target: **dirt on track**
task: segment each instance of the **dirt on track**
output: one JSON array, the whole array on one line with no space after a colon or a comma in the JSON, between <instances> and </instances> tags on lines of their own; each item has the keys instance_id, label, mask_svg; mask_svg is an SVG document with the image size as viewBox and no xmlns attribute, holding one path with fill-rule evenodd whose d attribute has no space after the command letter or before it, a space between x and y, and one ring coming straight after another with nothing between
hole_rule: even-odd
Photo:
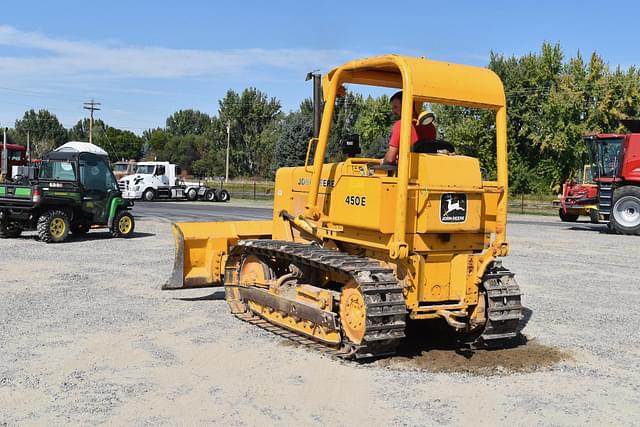
<instances>
[{"instance_id":1,"label":"dirt on track","mask_svg":"<svg viewBox=\"0 0 640 427\"><path fill-rule=\"evenodd\" d=\"M100 230L61 245L45 245L29 234L19 239L0 240L0 425L100 424L131 425L264 425L360 425L640 425L640 348L638 344L640 289L640 237L604 234L604 228L581 224L557 224L557 219L515 216L508 230L512 253L503 263L514 272L524 294L525 315L520 346L498 351L470 351L457 348L434 330L413 329L398 356L362 364L337 360L299 346L230 316L221 289L203 289L163 292L158 289L171 273L174 246L169 223L147 219L138 221L138 234L131 240L111 239Z\"/></svg>"}]
</instances>

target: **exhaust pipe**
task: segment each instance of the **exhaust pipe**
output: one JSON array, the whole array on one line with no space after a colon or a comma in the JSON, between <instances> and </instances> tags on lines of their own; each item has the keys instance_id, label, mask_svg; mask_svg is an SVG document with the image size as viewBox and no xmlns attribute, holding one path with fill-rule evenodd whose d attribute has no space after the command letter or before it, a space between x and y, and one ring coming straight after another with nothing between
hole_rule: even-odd
<instances>
[{"instance_id":1,"label":"exhaust pipe","mask_svg":"<svg viewBox=\"0 0 640 427\"><path fill-rule=\"evenodd\" d=\"M321 74L317 73L318 69L314 71L310 72L306 75L305 81L313 80L313 137L318 138L319 136L322 112L323 107L322 92Z\"/></svg>"}]
</instances>

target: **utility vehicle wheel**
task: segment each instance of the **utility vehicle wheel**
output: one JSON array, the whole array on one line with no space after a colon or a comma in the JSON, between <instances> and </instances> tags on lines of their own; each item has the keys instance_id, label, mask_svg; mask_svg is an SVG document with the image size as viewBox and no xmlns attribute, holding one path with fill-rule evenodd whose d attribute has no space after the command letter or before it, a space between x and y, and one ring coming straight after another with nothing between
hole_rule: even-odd
<instances>
[{"instance_id":1,"label":"utility vehicle wheel","mask_svg":"<svg viewBox=\"0 0 640 427\"><path fill-rule=\"evenodd\" d=\"M187 199L191 201L193 201L197 200L197 193L196 189L192 188L187 191Z\"/></svg>"},{"instance_id":2,"label":"utility vehicle wheel","mask_svg":"<svg viewBox=\"0 0 640 427\"><path fill-rule=\"evenodd\" d=\"M79 235L83 235L89 232L90 226L89 222L83 221L79 221L81 222L75 222L71 224L71 230L72 234Z\"/></svg>"},{"instance_id":3,"label":"utility vehicle wheel","mask_svg":"<svg viewBox=\"0 0 640 427\"><path fill-rule=\"evenodd\" d=\"M205 192L204 197L206 201L208 201L213 202L217 200L217 198L214 190L213 189L209 189Z\"/></svg>"},{"instance_id":4,"label":"utility vehicle wheel","mask_svg":"<svg viewBox=\"0 0 640 427\"><path fill-rule=\"evenodd\" d=\"M576 222L579 216L580 215L574 214L572 214L568 212L565 213L561 207L559 210L559 215L560 219L564 222Z\"/></svg>"},{"instance_id":5,"label":"utility vehicle wheel","mask_svg":"<svg viewBox=\"0 0 640 427\"><path fill-rule=\"evenodd\" d=\"M222 189L217 192L217 200L221 202L226 202L230 200L230 195L227 190L223 189Z\"/></svg>"},{"instance_id":6,"label":"utility vehicle wheel","mask_svg":"<svg viewBox=\"0 0 640 427\"><path fill-rule=\"evenodd\" d=\"M46 212L39 217L37 224L37 230L40 240L47 243L59 243L64 241L68 236L70 229L70 223L67 215L65 212L58 210L52 210Z\"/></svg>"},{"instance_id":7,"label":"utility vehicle wheel","mask_svg":"<svg viewBox=\"0 0 640 427\"><path fill-rule=\"evenodd\" d=\"M591 209L589 213L590 217L590 222L594 224L598 224L599 222L599 211L596 209Z\"/></svg>"},{"instance_id":8,"label":"utility vehicle wheel","mask_svg":"<svg viewBox=\"0 0 640 427\"><path fill-rule=\"evenodd\" d=\"M144 191L143 196L143 200L148 201L153 201L155 198L155 191L152 189L148 189Z\"/></svg>"},{"instance_id":9,"label":"utility vehicle wheel","mask_svg":"<svg viewBox=\"0 0 640 427\"><path fill-rule=\"evenodd\" d=\"M0 224L0 238L16 238L20 236L22 232L22 229L18 223L11 222L4 225Z\"/></svg>"},{"instance_id":10,"label":"utility vehicle wheel","mask_svg":"<svg viewBox=\"0 0 640 427\"><path fill-rule=\"evenodd\" d=\"M640 187L630 186L626 186L618 189L614 192L612 212L610 216L610 220L613 230L619 234L640 234Z\"/></svg>"},{"instance_id":11,"label":"utility vehicle wheel","mask_svg":"<svg viewBox=\"0 0 640 427\"><path fill-rule=\"evenodd\" d=\"M127 238L132 236L135 226L135 222L133 217L130 212L125 210L120 210L116 215L113 221L110 231L112 236L115 237Z\"/></svg>"}]
</instances>

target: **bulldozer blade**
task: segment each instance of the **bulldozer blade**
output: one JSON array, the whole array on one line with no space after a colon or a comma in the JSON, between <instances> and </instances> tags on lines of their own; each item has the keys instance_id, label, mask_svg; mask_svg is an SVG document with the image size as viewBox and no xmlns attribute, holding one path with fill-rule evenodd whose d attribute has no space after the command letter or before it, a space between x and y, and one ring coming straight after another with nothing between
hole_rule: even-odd
<instances>
[{"instance_id":1,"label":"bulldozer blade","mask_svg":"<svg viewBox=\"0 0 640 427\"><path fill-rule=\"evenodd\" d=\"M162 286L162 290L218 286L223 285L224 267L230 248L242 239L271 239L273 222L270 220L260 221L199 222L181 222L173 224L173 233L175 241L175 254L173 271L167 283Z\"/></svg>"}]
</instances>

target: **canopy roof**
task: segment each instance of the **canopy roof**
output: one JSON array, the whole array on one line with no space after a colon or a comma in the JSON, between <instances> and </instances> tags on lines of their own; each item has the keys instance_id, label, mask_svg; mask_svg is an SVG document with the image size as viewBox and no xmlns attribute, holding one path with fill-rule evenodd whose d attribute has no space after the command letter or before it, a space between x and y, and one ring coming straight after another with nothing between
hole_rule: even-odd
<instances>
[{"instance_id":1,"label":"canopy roof","mask_svg":"<svg viewBox=\"0 0 640 427\"><path fill-rule=\"evenodd\" d=\"M59 152L85 152L92 153L97 155L108 156L108 153L100 147L92 143L75 141L70 141L53 150Z\"/></svg>"},{"instance_id":2,"label":"canopy roof","mask_svg":"<svg viewBox=\"0 0 640 427\"><path fill-rule=\"evenodd\" d=\"M485 68L435 61L423 58L394 55L385 55L356 60L348 62L330 71L325 77L325 83L331 82L335 76L339 75L338 84L347 83L386 87L403 89L403 76L407 85L411 85L414 97L421 101L465 106L498 109L505 105L505 98L503 86L499 77L492 71ZM324 85L326 99L329 84Z\"/></svg>"}]
</instances>

